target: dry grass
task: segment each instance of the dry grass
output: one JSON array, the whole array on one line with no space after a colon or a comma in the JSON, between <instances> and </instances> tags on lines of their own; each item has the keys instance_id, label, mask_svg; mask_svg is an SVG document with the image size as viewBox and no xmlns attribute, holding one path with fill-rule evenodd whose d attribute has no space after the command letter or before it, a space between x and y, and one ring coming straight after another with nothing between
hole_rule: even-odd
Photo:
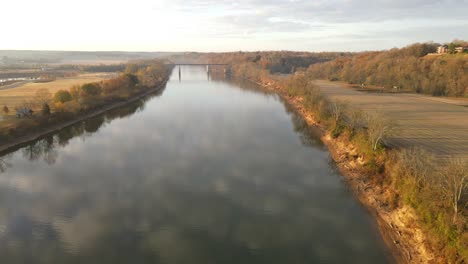
<instances>
[{"instance_id":1,"label":"dry grass","mask_svg":"<svg viewBox=\"0 0 468 264\"><path fill-rule=\"evenodd\" d=\"M78 76L74 77L59 79L52 82L42 83L28 83L18 87L4 90L0 90L0 106L2 107L6 104L12 111L14 107L19 105L26 100L32 99L38 90L43 89L48 89L50 93L54 94L57 91L63 89L68 89L74 85L78 85L91 82L95 82L103 80L109 78L109 74L102 74L97 73L93 74L82 74Z\"/></svg>"},{"instance_id":2,"label":"dry grass","mask_svg":"<svg viewBox=\"0 0 468 264\"><path fill-rule=\"evenodd\" d=\"M28 83L12 89L0 90L0 112L4 105L9 106L10 111L8 116L5 116L3 112L0 113L0 129L5 129L15 124L16 118L14 118L15 111L14 108L29 100L33 99L37 91L43 89L48 89L52 95L59 90L63 89L67 90L74 85L80 85L85 83L96 82L107 79L112 77L112 74L106 73L93 73L91 74L84 74L74 77L58 79L52 82L42 83Z\"/></svg>"},{"instance_id":3,"label":"dry grass","mask_svg":"<svg viewBox=\"0 0 468 264\"><path fill-rule=\"evenodd\" d=\"M380 110L389 118L395 122L397 126L397 134L388 142L395 147L403 147L416 146L421 147L434 153L440 158L444 158L454 155L468 160L468 107L457 105L457 102L449 102L449 99L407 94L369 93L361 92L347 87L342 83L337 82L317 81L317 82L324 94L332 99L345 101L354 107L358 107L365 111L373 111Z\"/></svg>"}]
</instances>

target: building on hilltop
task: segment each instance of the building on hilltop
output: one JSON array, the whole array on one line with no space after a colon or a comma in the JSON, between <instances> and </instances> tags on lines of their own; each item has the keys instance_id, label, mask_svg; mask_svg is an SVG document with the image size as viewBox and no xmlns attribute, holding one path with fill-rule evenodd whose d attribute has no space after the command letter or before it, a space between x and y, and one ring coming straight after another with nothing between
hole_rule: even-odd
<instances>
[{"instance_id":1,"label":"building on hilltop","mask_svg":"<svg viewBox=\"0 0 468 264\"><path fill-rule=\"evenodd\" d=\"M468 51L468 46L463 46L465 47L461 46L458 46L460 47L456 47L455 50L456 53L462 53L466 51Z\"/></svg>"},{"instance_id":2,"label":"building on hilltop","mask_svg":"<svg viewBox=\"0 0 468 264\"><path fill-rule=\"evenodd\" d=\"M448 53L448 45L441 45L443 46L439 46L437 49L437 53L440 54L444 54Z\"/></svg>"}]
</instances>

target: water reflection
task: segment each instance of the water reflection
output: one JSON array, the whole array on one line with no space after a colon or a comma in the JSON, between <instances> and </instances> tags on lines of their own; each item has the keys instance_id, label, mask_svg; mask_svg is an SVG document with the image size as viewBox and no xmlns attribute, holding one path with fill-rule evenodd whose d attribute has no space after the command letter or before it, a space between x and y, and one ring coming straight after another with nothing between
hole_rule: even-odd
<instances>
[{"instance_id":1,"label":"water reflection","mask_svg":"<svg viewBox=\"0 0 468 264\"><path fill-rule=\"evenodd\" d=\"M318 139L313 137L303 121L291 112L273 95L262 94L236 81L204 80L204 68L184 69L184 79L179 84L177 71L162 97L138 103L70 127L12 153L6 159L12 166L0 175L0 259L5 263L351 263L381 263L386 261L383 248L366 214L354 201L339 177L328 165L328 155Z\"/></svg>"},{"instance_id":2,"label":"water reflection","mask_svg":"<svg viewBox=\"0 0 468 264\"><path fill-rule=\"evenodd\" d=\"M9 157L10 156L6 155L2 157L0 157L0 173L5 172L5 170L9 167L11 167L11 163L8 162Z\"/></svg>"},{"instance_id":3,"label":"water reflection","mask_svg":"<svg viewBox=\"0 0 468 264\"><path fill-rule=\"evenodd\" d=\"M36 141L29 143L24 146L17 148L0 158L0 173L5 172L7 168L13 166L8 161L14 151L20 149L24 158L30 161L36 161L41 159L49 165L53 165L57 159L58 153L56 150L59 147L66 147L72 138L79 137L84 141L86 138L99 131L100 128L106 124L111 122L116 119L120 119L128 117L134 114L134 113L144 111L146 102L152 100L153 98L161 96L165 89L165 86L161 90L135 102L119 108L107 112L98 116L65 128L53 134L47 135Z\"/></svg>"}]
</instances>

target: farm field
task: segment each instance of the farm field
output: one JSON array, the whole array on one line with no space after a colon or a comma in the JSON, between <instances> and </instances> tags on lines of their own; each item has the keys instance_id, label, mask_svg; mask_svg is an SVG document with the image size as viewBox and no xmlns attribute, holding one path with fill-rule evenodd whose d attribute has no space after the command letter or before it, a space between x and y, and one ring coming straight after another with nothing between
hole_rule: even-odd
<instances>
[{"instance_id":1,"label":"farm field","mask_svg":"<svg viewBox=\"0 0 468 264\"><path fill-rule=\"evenodd\" d=\"M0 107L6 105L12 109L26 100L32 99L38 90L43 89L48 89L51 94L53 94L57 91L63 89L68 89L74 85L78 85L91 82L95 82L110 78L113 74L105 73L94 73L90 74L82 74L75 77L57 79L57 80L51 82L41 83L36 83L30 82L20 86L10 89L0 90Z\"/></svg>"},{"instance_id":2,"label":"farm field","mask_svg":"<svg viewBox=\"0 0 468 264\"><path fill-rule=\"evenodd\" d=\"M48 89L52 95L59 90L64 89L68 89L74 85L79 85L91 82L96 82L113 77L113 73L86 73L74 77L58 79L54 81L45 83L37 83L29 82L20 86L10 89L0 90L0 106L2 109L5 105L10 109L8 117L2 111L0 114L0 129L4 129L15 123L15 118L14 117L15 111L14 109L26 101L33 99L37 91L43 89Z\"/></svg>"},{"instance_id":3,"label":"farm field","mask_svg":"<svg viewBox=\"0 0 468 264\"><path fill-rule=\"evenodd\" d=\"M438 98L413 94L368 93L354 90L348 87L344 83L324 81L316 81L316 83L327 96L333 100L339 100L347 103L353 107L357 107L365 111L381 111L393 121L394 121L397 127L396 135L391 138L388 143L394 147L400 147L419 146L432 152L442 159L452 155L468 160L468 106L468 102L464 99L458 99ZM466 101L466 105L462 104Z\"/></svg>"}]
</instances>

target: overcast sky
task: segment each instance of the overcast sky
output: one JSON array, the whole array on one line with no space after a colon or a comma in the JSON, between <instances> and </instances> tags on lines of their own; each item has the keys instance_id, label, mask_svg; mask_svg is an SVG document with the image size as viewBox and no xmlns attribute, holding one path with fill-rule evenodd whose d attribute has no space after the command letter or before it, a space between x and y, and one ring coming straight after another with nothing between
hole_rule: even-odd
<instances>
[{"instance_id":1,"label":"overcast sky","mask_svg":"<svg viewBox=\"0 0 468 264\"><path fill-rule=\"evenodd\" d=\"M404 46L411 43L429 41L444 42L456 39L468 39L468 0L20 0L19 0L0 0L0 49L69 50L114 50L137 51L217 51L262 50L352 51L385 49Z\"/></svg>"}]
</instances>

